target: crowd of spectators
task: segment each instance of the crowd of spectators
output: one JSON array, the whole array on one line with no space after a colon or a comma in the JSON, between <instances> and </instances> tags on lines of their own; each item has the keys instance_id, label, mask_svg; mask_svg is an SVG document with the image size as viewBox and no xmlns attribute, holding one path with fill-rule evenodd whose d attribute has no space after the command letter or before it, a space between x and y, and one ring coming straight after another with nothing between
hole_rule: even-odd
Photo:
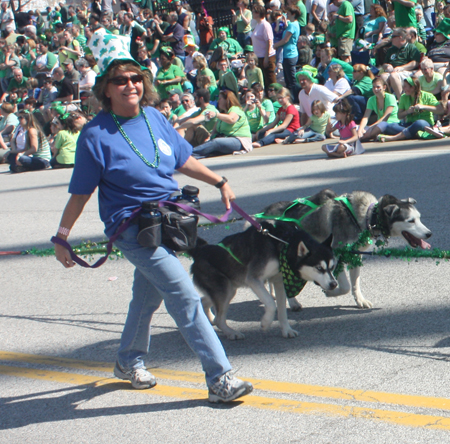
<instances>
[{"instance_id":1,"label":"crowd of spectators","mask_svg":"<svg viewBox=\"0 0 450 444\"><path fill-rule=\"evenodd\" d=\"M1 1L0 18L0 114L0 161L9 163L12 172L73 166L78 134L86 122L102 109L91 91L99 71L89 46L90 35L100 28L127 38L132 56L149 71L160 100L154 105L194 148L194 157L201 157L233 153L242 154L271 143L304 143L334 138L336 143L324 145L324 151L332 157L363 153L360 141L368 140L386 141L416 138L444 138L450 131L445 122L449 116L450 32L450 5L432 0L271 0L237 0L230 25L216 29L206 1L194 12L186 2L175 1L166 5L174 10L155 13L157 3L149 0L116 4L115 0L103 0L71 7L63 3L43 11L11 11L8 1Z\"/></svg>"}]
</instances>

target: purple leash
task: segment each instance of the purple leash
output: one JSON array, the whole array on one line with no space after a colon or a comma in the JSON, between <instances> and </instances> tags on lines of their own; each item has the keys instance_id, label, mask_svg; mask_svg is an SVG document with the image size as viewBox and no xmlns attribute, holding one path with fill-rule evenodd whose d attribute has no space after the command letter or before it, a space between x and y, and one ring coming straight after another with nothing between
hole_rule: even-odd
<instances>
[{"instance_id":1,"label":"purple leash","mask_svg":"<svg viewBox=\"0 0 450 444\"><path fill-rule=\"evenodd\" d=\"M92 265L91 265L79 257L73 250L68 242L58 237L54 236L51 238L51 242L65 247L70 253L72 260L79 265L86 268L97 268L104 264L112 251L114 242L116 241L120 234L124 232L129 227L131 222L138 216L141 210L141 206L133 211L130 217L124 222L110 239L107 245L107 254ZM223 223L229 220L229 217L233 210L233 209L245 219L253 225L256 229L264 234L268 234L257 221L250 216L235 203L233 201L229 210L220 218L207 214L203 213L196 209L190 206L170 201L160 201L159 206L173 205L191 214L195 214L203 217L213 223Z\"/></svg>"}]
</instances>

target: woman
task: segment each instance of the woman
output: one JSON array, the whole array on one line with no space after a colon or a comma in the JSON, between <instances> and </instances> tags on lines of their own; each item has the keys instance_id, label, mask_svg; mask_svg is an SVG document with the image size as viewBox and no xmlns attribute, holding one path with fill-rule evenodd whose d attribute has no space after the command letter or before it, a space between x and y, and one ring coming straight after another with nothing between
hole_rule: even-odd
<instances>
[{"instance_id":1,"label":"woman","mask_svg":"<svg viewBox=\"0 0 450 444\"><path fill-rule=\"evenodd\" d=\"M364 37L367 41L375 43L382 39L387 23L387 18L386 13L381 5L377 4L372 4L370 7L370 14L365 17L363 26L364 28Z\"/></svg>"},{"instance_id":2,"label":"woman","mask_svg":"<svg viewBox=\"0 0 450 444\"><path fill-rule=\"evenodd\" d=\"M276 52L273 46L273 31L271 26L266 19L266 12L265 7L260 4L254 3L252 11L253 17L257 23L252 34L252 43L254 51L258 58L258 66L262 69L264 77L264 83L267 87L271 84L276 83L276 76L275 72L276 68Z\"/></svg>"},{"instance_id":3,"label":"woman","mask_svg":"<svg viewBox=\"0 0 450 444\"><path fill-rule=\"evenodd\" d=\"M260 102L262 107L267 115L268 115L268 119L267 123L269 124L273 122L275 118L275 114L274 105L271 99L265 96L264 88L261 84L257 83L252 86L252 90L255 96L255 99Z\"/></svg>"},{"instance_id":4,"label":"woman","mask_svg":"<svg viewBox=\"0 0 450 444\"><path fill-rule=\"evenodd\" d=\"M268 123L269 117L270 114L263 109L260 101L256 99L254 92L250 90L246 92L244 97L245 103L244 111L249 122L250 128L252 135L252 140L256 140L254 135Z\"/></svg>"},{"instance_id":5,"label":"woman","mask_svg":"<svg viewBox=\"0 0 450 444\"><path fill-rule=\"evenodd\" d=\"M356 122L360 121L365 113L368 99L374 95L372 87L372 83L374 76L372 72L368 66L361 64L355 64L353 67L353 81L350 89L340 96L340 100L346 98L351 105L353 114Z\"/></svg>"},{"instance_id":6,"label":"woman","mask_svg":"<svg viewBox=\"0 0 450 444\"><path fill-rule=\"evenodd\" d=\"M346 78L343 70L341 65L337 64L332 64L329 69L329 79L326 81L324 86L337 95L340 96L351 90L350 85Z\"/></svg>"},{"instance_id":7,"label":"woman","mask_svg":"<svg viewBox=\"0 0 450 444\"><path fill-rule=\"evenodd\" d=\"M253 143L253 147L256 148L274 143L276 139L284 140L285 138L290 136L300 128L300 120L299 113L293 104L292 106L290 91L286 88L282 88L277 94L277 99L281 106L281 107L277 112L275 120L270 124L261 129L257 134L257 140L259 141Z\"/></svg>"},{"instance_id":8,"label":"woman","mask_svg":"<svg viewBox=\"0 0 450 444\"><path fill-rule=\"evenodd\" d=\"M214 74L208 67L207 62L204 56L200 54L194 56L193 61L194 70L195 68L197 71L197 76L205 75L209 77L211 81L212 85L216 83L216 80Z\"/></svg>"},{"instance_id":9,"label":"woman","mask_svg":"<svg viewBox=\"0 0 450 444\"><path fill-rule=\"evenodd\" d=\"M386 131L387 134L396 134L391 136L379 134L377 141L384 142L393 141L413 138L420 135L419 132L423 132L426 127L433 127L434 123L434 119L433 114L438 114L443 112L442 106L435 96L429 93L422 91L418 80L411 77L404 80L403 87L404 94L402 94L399 103L399 111L398 116L401 120L405 120L405 124L387 124Z\"/></svg>"},{"instance_id":10,"label":"woman","mask_svg":"<svg viewBox=\"0 0 450 444\"><path fill-rule=\"evenodd\" d=\"M434 71L434 64L432 60L428 58L424 58L420 64L420 68L423 74L418 77L421 86L421 90L432 94L440 97L441 92L443 83L443 75L439 73Z\"/></svg>"},{"instance_id":11,"label":"woman","mask_svg":"<svg viewBox=\"0 0 450 444\"><path fill-rule=\"evenodd\" d=\"M327 8L327 0L311 0L311 12L309 16L309 22L313 23L317 27L321 22L328 21Z\"/></svg>"},{"instance_id":12,"label":"woman","mask_svg":"<svg viewBox=\"0 0 450 444\"><path fill-rule=\"evenodd\" d=\"M91 91L95 83L97 74L95 72L91 67L89 63L85 58L81 58L76 61L76 69L80 72L81 76L79 83L79 91Z\"/></svg>"},{"instance_id":13,"label":"woman","mask_svg":"<svg viewBox=\"0 0 450 444\"><path fill-rule=\"evenodd\" d=\"M80 47L80 43L74 39L70 31L66 29L63 33L61 42L62 44L58 49L59 64L62 65L66 59L71 58L74 62L83 56L83 52Z\"/></svg>"},{"instance_id":14,"label":"woman","mask_svg":"<svg viewBox=\"0 0 450 444\"><path fill-rule=\"evenodd\" d=\"M211 134L211 140L193 149L193 156L199 158L237 153L243 154L252 150L251 133L249 123L245 114L240 105L236 95L232 91L226 90L220 92L218 102L219 113L215 113L211 111L204 114L208 119L218 118Z\"/></svg>"},{"instance_id":15,"label":"woman","mask_svg":"<svg viewBox=\"0 0 450 444\"><path fill-rule=\"evenodd\" d=\"M147 73L129 56L118 58L108 64L101 62L102 74L96 82L94 93L104 109L83 130L78 141L75 165L69 189L71 196L63 214L57 236L65 240L94 191L98 186L100 213L106 227L105 233L111 237L118 229L144 201L167 200L179 187L173 176L175 170L219 188L227 208L235 196L225 180L191 157L191 146L179 136L162 114L151 106L157 98ZM131 223L120 235L115 244L135 267L133 295L121 340L114 375L120 379L129 380L135 389L144 389L156 386L156 378L144 367L144 356L148 353L150 342L150 324L153 315L163 300L188 344L201 360L209 389L209 402L229 402L252 391L251 384L238 380L229 374L231 367L220 342L202 308L201 301L188 275L172 250L162 245L156 248L144 247L137 242L138 224ZM66 268L74 266L68 250L56 243L55 248L56 257ZM102 57L96 51L102 47L103 34L99 39L92 38L100 47L90 46L96 57Z\"/></svg>"},{"instance_id":16,"label":"woman","mask_svg":"<svg viewBox=\"0 0 450 444\"><path fill-rule=\"evenodd\" d=\"M168 91L176 88L182 91L182 87L181 85L185 79L184 71L172 63L175 57L175 55L172 49L168 47L164 47L160 49L160 61L161 67L158 69L154 83L161 98L165 99L169 97Z\"/></svg>"},{"instance_id":17,"label":"woman","mask_svg":"<svg viewBox=\"0 0 450 444\"><path fill-rule=\"evenodd\" d=\"M0 108L0 113L2 117L0 124L0 162L1 164L5 154L9 153L9 149L6 144L9 140L11 135L19 124L18 118L14 113L14 105L10 103L4 102Z\"/></svg>"},{"instance_id":18,"label":"woman","mask_svg":"<svg viewBox=\"0 0 450 444\"><path fill-rule=\"evenodd\" d=\"M359 126L358 133L360 140L371 140L376 138L381 133L387 133L387 127L391 124L399 124L397 101L395 95L386 92L386 82L380 77L378 77L373 80L372 85L374 95L368 100L366 110ZM367 127L367 123L373 111L377 116L377 121ZM399 131L396 131L392 134L395 134Z\"/></svg>"},{"instance_id":19,"label":"woman","mask_svg":"<svg viewBox=\"0 0 450 444\"><path fill-rule=\"evenodd\" d=\"M79 112L72 112L67 115L65 115L60 118L63 128L56 135L54 139L54 149L53 156L50 162L51 167L55 169L64 168L73 168L75 161L76 145L81 130L87 122L86 118Z\"/></svg>"},{"instance_id":20,"label":"woman","mask_svg":"<svg viewBox=\"0 0 450 444\"><path fill-rule=\"evenodd\" d=\"M290 6L286 8L286 17L282 16L282 19L287 26L280 41L274 44L274 49L283 48L283 59L282 64L286 86L290 91L292 96L296 98L296 79L295 81L296 67L299 54L297 44L300 34L300 27L298 21L300 14L300 9L296 6Z\"/></svg>"},{"instance_id":21,"label":"woman","mask_svg":"<svg viewBox=\"0 0 450 444\"><path fill-rule=\"evenodd\" d=\"M251 45L251 30L252 12L248 8L249 4L249 0L239 0L236 5L238 9L238 11L231 10L232 14L232 23L236 26L236 30L237 40L243 49L246 45Z\"/></svg>"},{"instance_id":22,"label":"woman","mask_svg":"<svg viewBox=\"0 0 450 444\"><path fill-rule=\"evenodd\" d=\"M34 118L32 114L26 111L19 111L18 118L20 123L13 135L11 139L11 151L7 156L7 161L10 165L10 171L14 173L41 170L48 167L51 157L51 153L49 143L41 128Z\"/></svg>"},{"instance_id":23,"label":"woman","mask_svg":"<svg viewBox=\"0 0 450 444\"><path fill-rule=\"evenodd\" d=\"M228 27L222 27L218 29L218 38L214 39L210 46L208 53L212 55L212 54L216 49L220 48L224 51L224 55L225 55L229 58L235 58L239 54L243 52L243 48L238 41L230 37L230 32Z\"/></svg>"},{"instance_id":24,"label":"woman","mask_svg":"<svg viewBox=\"0 0 450 444\"><path fill-rule=\"evenodd\" d=\"M348 80L352 80L353 76L353 69L352 65L334 57L336 50L333 48L321 48L320 51L320 64L318 68L320 76L322 77L324 81L328 80L329 76L329 69L333 64L337 64L341 65Z\"/></svg>"}]
</instances>

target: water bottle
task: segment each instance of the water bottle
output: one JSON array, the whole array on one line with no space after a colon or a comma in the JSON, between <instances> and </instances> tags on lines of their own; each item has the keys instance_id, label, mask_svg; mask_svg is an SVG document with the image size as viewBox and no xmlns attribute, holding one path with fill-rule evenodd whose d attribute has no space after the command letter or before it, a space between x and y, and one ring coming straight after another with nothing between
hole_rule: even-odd
<instances>
[{"instance_id":1,"label":"water bottle","mask_svg":"<svg viewBox=\"0 0 450 444\"><path fill-rule=\"evenodd\" d=\"M181 200L186 202L189 205L197 209L200 209L200 201L198 196L199 194L199 190L198 188L194 186L187 185L182 188L181 193Z\"/></svg>"},{"instance_id":2,"label":"water bottle","mask_svg":"<svg viewBox=\"0 0 450 444\"><path fill-rule=\"evenodd\" d=\"M162 241L162 218L161 213L158 209L158 202L150 201L146 201L142 203L142 210L139 216L139 232L137 238L139 244L144 247L155 248L161 245Z\"/></svg>"}]
</instances>

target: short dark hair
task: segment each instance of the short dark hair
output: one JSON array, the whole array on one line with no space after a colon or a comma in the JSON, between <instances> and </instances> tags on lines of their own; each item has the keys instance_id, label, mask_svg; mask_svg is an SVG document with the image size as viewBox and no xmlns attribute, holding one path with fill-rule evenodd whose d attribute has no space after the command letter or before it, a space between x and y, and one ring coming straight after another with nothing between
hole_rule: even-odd
<instances>
[{"instance_id":1,"label":"short dark hair","mask_svg":"<svg viewBox=\"0 0 450 444\"><path fill-rule=\"evenodd\" d=\"M209 103L210 101L210 92L205 88L201 88L197 90L193 93L198 97L196 98L203 98L203 99L205 103Z\"/></svg>"}]
</instances>

